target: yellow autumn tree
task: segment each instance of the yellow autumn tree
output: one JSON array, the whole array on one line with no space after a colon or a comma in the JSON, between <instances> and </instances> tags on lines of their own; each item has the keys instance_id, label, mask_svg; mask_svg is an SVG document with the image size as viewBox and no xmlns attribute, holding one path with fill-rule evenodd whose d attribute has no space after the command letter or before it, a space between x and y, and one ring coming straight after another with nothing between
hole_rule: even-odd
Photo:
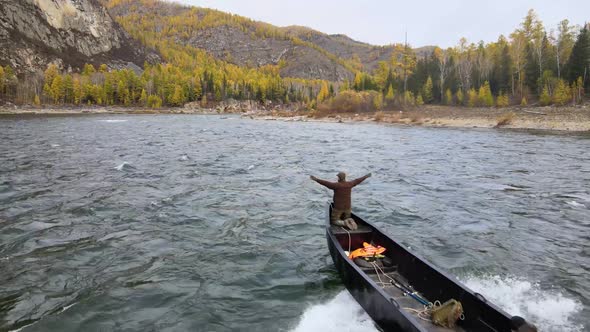
<instances>
[{"instance_id":1,"label":"yellow autumn tree","mask_svg":"<svg viewBox=\"0 0 590 332\"><path fill-rule=\"evenodd\" d=\"M549 105L552 103L552 99L550 93L549 95L549 90L547 85L545 85L540 96L540 104L544 106Z\"/></svg>"},{"instance_id":2,"label":"yellow autumn tree","mask_svg":"<svg viewBox=\"0 0 590 332\"><path fill-rule=\"evenodd\" d=\"M472 89L468 90L467 97L467 104L469 107L473 107L477 105L478 103L478 94L474 88L470 88Z\"/></svg>"},{"instance_id":3,"label":"yellow autumn tree","mask_svg":"<svg viewBox=\"0 0 590 332\"><path fill-rule=\"evenodd\" d=\"M415 104L418 106L424 105L424 101L422 97L422 95L418 94L417 98L416 96L416 100Z\"/></svg>"},{"instance_id":4,"label":"yellow autumn tree","mask_svg":"<svg viewBox=\"0 0 590 332\"><path fill-rule=\"evenodd\" d=\"M373 107L377 110L379 111L383 109L384 103L383 97L382 93L376 93L373 99Z\"/></svg>"},{"instance_id":5,"label":"yellow autumn tree","mask_svg":"<svg viewBox=\"0 0 590 332\"><path fill-rule=\"evenodd\" d=\"M394 101L395 95L395 93L392 85L389 85L386 96L385 95L385 100L386 100L388 104Z\"/></svg>"},{"instance_id":6,"label":"yellow autumn tree","mask_svg":"<svg viewBox=\"0 0 590 332\"><path fill-rule=\"evenodd\" d=\"M571 101L572 96L571 91L569 86L564 80L560 79L559 79L556 84L553 95L552 100L555 104L560 105L564 105L569 102Z\"/></svg>"},{"instance_id":7,"label":"yellow autumn tree","mask_svg":"<svg viewBox=\"0 0 590 332\"><path fill-rule=\"evenodd\" d=\"M53 81L50 87L50 95L53 100L54 103L57 104L61 102L61 99L63 95L63 80L61 76L57 75L53 80Z\"/></svg>"},{"instance_id":8,"label":"yellow autumn tree","mask_svg":"<svg viewBox=\"0 0 590 332\"><path fill-rule=\"evenodd\" d=\"M416 54L412 48L408 45L396 44L394 48L391 59L392 68L396 77L402 80L403 83L404 93L407 89L407 82L410 76L413 74L417 64Z\"/></svg>"},{"instance_id":9,"label":"yellow autumn tree","mask_svg":"<svg viewBox=\"0 0 590 332\"><path fill-rule=\"evenodd\" d=\"M490 86L488 81L485 81L483 85L479 88L478 95L478 104L482 106L488 107L492 107L494 104L494 100L493 96L491 92Z\"/></svg>"},{"instance_id":10,"label":"yellow autumn tree","mask_svg":"<svg viewBox=\"0 0 590 332\"><path fill-rule=\"evenodd\" d=\"M162 106L162 99L159 97L155 95L150 95L147 100L147 106L150 108L158 109L159 108Z\"/></svg>"},{"instance_id":11,"label":"yellow autumn tree","mask_svg":"<svg viewBox=\"0 0 590 332\"><path fill-rule=\"evenodd\" d=\"M170 99L170 105L175 106L181 106L184 102L184 94L181 86L177 85L176 85L174 89L174 91Z\"/></svg>"},{"instance_id":12,"label":"yellow autumn tree","mask_svg":"<svg viewBox=\"0 0 590 332\"><path fill-rule=\"evenodd\" d=\"M422 88L422 96L424 103L428 103L432 102L433 98L433 84L432 79L429 75L427 79L427 80L423 87Z\"/></svg>"},{"instance_id":13,"label":"yellow autumn tree","mask_svg":"<svg viewBox=\"0 0 590 332\"><path fill-rule=\"evenodd\" d=\"M147 97L148 99L147 93L145 89L142 89L141 95L139 101L141 105L145 106L147 103Z\"/></svg>"},{"instance_id":14,"label":"yellow autumn tree","mask_svg":"<svg viewBox=\"0 0 590 332\"><path fill-rule=\"evenodd\" d=\"M452 105L453 101L453 98L452 93L450 89L447 89L445 93L445 96L444 101L446 105Z\"/></svg>"},{"instance_id":15,"label":"yellow autumn tree","mask_svg":"<svg viewBox=\"0 0 590 332\"><path fill-rule=\"evenodd\" d=\"M0 67L0 95L4 94L5 88L5 81L6 81L4 69L1 65Z\"/></svg>"},{"instance_id":16,"label":"yellow autumn tree","mask_svg":"<svg viewBox=\"0 0 590 332\"><path fill-rule=\"evenodd\" d=\"M407 91L404 93L404 97L403 99L404 105L409 106L414 106L416 102L416 100L413 93L411 91Z\"/></svg>"},{"instance_id":17,"label":"yellow autumn tree","mask_svg":"<svg viewBox=\"0 0 590 332\"><path fill-rule=\"evenodd\" d=\"M459 89L456 94L456 98L458 106L459 105L463 105L464 101L464 95L461 89Z\"/></svg>"},{"instance_id":18,"label":"yellow autumn tree","mask_svg":"<svg viewBox=\"0 0 590 332\"><path fill-rule=\"evenodd\" d=\"M82 86L79 78L75 78L73 82L74 98L74 104L78 105L82 102L83 94Z\"/></svg>"},{"instance_id":19,"label":"yellow autumn tree","mask_svg":"<svg viewBox=\"0 0 590 332\"><path fill-rule=\"evenodd\" d=\"M507 95L502 92L501 91L497 98L496 102L496 106L499 107L505 107L509 106L509 99Z\"/></svg>"},{"instance_id":20,"label":"yellow autumn tree","mask_svg":"<svg viewBox=\"0 0 590 332\"><path fill-rule=\"evenodd\" d=\"M317 100L318 104L324 101L328 98L330 94L328 84L326 81L323 81L321 87L321 88L317 96Z\"/></svg>"}]
</instances>

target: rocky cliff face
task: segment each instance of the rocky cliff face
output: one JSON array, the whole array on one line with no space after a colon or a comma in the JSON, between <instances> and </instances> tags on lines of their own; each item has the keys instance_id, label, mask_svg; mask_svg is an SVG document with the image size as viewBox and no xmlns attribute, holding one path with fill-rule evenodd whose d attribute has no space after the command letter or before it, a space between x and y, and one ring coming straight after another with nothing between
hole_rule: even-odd
<instances>
[{"instance_id":1,"label":"rocky cliff face","mask_svg":"<svg viewBox=\"0 0 590 332\"><path fill-rule=\"evenodd\" d=\"M0 0L0 64L10 65L19 73L30 72L45 68L48 63L54 62L65 68L80 67L86 63L100 64L105 63L115 67L124 67L130 62L141 66L146 59L146 52L128 36L110 16L106 9L95 0Z\"/></svg>"},{"instance_id":2,"label":"rocky cliff face","mask_svg":"<svg viewBox=\"0 0 590 332\"><path fill-rule=\"evenodd\" d=\"M340 81L354 78L354 73L342 63L338 57L314 45L296 42L277 27L209 9L186 6L162 1L151 1L126 0L115 2L108 7L112 16L119 20L130 20L133 26L139 25L139 18L150 18L155 24L149 28L159 32L165 30L178 32L166 36L171 42L198 48L206 51L218 59L241 66L256 67L281 64L280 74L284 77L291 77L309 79L324 79L332 81ZM186 28L188 24L196 22L201 24ZM265 29L276 33L258 33ZM174 23L166 19L171 17L175 18Z\"/></svg>"},{"instance_id":3,"label":"rocky cliff face","mask_svg":"<svg viewBox=\"0 0 590 332\"><path fill-rule=\"evenodd\" d=\"M311 47L304 45L295 45L292 40L271 37L261 38L252 33L248 33L236 27L225 25L208 28L199 31L182 43L206 50L216 57L241 66L258 67L265 65L277 65L281 60L284 64L280 71L282 76L309 79L325 79L333 81L340 81L353 78L353 73L337 62Z\"/></svg>"}]
</instances>

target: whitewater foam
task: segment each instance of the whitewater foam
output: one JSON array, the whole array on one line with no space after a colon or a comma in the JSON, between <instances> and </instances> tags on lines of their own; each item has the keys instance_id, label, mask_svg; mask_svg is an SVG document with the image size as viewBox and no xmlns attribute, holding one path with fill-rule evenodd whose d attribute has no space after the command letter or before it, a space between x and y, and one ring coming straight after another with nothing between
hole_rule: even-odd
<instances>
[{"instance_id":1,"label":"whitewater foam","mask_svg":"<svg viewBox=\"0 0 590 332\"><path fill-rule=\"evenodd\" d=\"M344 290L326 303L313 305L304 312L298 325L292 332L301 332L316 331L329 332L334 331L365 332L378 331L375 326L373 321L348 292Z\"/></svg>"},{"instance_id":2,"label":"whitewater foam","mask_svg":"<svg viewBox=\"0 0 590 332\"><path fill-rule=\"evenodd\" d=\"M62 311L62 313L66 311L75 305L77 304L75 303L68 305L62 308L61 313Z\"/></svg>"},{"instance_id":3,"label":"whitewater foam","mask_svg":"<svg viewBox=\"0 0 590 332\"><path fill-rule=\"evenodd\" d=\"M115 168L117 171L121 171L130 169L134 169L134 168L131 164L127 162L123 162L123 163L115 167Z\"/></svg>"},{"instance_id":4,"label":"whitewater foam","mask_svg":"<svg viewBox=\"0 0 590 332\"><path fill-rule=\"evenodd\" d=\"M26 325L25 325L17 329L13 330L9 330L9 332L20 332L24 330L24 329L36 324L38 322L36 321L30 324Z\"/></svg>"},{"instance_id":5,"label":"whitewater foam","mask_svg":"<svg viewBox=\"0 0 590 332\"><path fill-rule=\"evenodd\" d=\"M585 326L574 321L582 309L581 303L564 295L558 291L544 290L536 283L514 277L502 277L494 275L485 275L483 276L468 276L461 279L469 288L484 295L487 299L498 306L511 315L521 316L536 325L540 331L549 332L582 332ZM332 299L325 303L310 306L303 314L298 324L291 332L326 331L360 331L364 332L373 331L378 331L372 320L346 290L339 293Z\"/></svg>"},{"instance_id":6,"label":"whitewater foam","mask_svg":"<svg viewBox=\"0 0 590 332\"><path fill-rule=\"evenodd\" d=\"M538 284L514 277L502 277L494 275L485 276L470 276L460 279L471 289L482 294L489 300L511 315L521 316L536 325L540 331L551 332L581 332L584 327L573 321L582 309L581 303L564 295L558 291L549 291L541 289Z\"/></svg>"},{"instance_id":7,"label":"whitewater foam","mask_svg":"<svg viewBox=\"0 0 590 332\"><path fill-rule=\"evenodd\" d=\"M105 120L99 120L100 122L113 123L117 123L126 122L129 120L113 119L109 119Z\"/></svg>"},{"instance_id":8,"label":"whitewater foam","mask_svg":"<svg viewBox=\"0 0 590 332\"><path fill-rule=\"evenodd\" d=\"M577 202L578 201L572 200L574 201L567 201L566 204L567 204L574 207L585 207L585 205Z\"/></svg>"}]
</instances>

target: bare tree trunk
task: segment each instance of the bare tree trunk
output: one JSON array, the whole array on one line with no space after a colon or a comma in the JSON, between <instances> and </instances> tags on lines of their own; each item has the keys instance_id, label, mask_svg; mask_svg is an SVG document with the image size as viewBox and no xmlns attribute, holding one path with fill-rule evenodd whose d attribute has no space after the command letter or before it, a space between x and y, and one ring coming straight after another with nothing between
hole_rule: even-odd
<instances>
[{"instance_id":1,"label":"bare tree trunk","mask_svg":"<svg viewBox=\"0 0 590 332\"><path fill-rule=\"evenodd\" d=\"M440 81L440 89L441 103L444 99L444 79L445 79L444 75L441 70Z\"/></svg>"},{"instance_id":2,"label":"bare tree trunk","mask_svg":"<svg viewBox=\"0 0 590 332\"><path fill-rule=\"evenodd\" d=\"M560 52L559 48L559 44L557 44L556 51L556 58L557 70L557 74L558 78L561 78L560 71L560 63L559 52Z\"/></svg>"},{"instance_id":3,"label":"bare tree trunk","mask_svg":"<svg viewBox=\"0 0 590 332\"><path fill-rule=\"evenodd\" d=\"M520 69L518 73L519 87L519 92L521 99L523 94L522 81L521 77L521 73Z\"/></svg>"}]
</instances>

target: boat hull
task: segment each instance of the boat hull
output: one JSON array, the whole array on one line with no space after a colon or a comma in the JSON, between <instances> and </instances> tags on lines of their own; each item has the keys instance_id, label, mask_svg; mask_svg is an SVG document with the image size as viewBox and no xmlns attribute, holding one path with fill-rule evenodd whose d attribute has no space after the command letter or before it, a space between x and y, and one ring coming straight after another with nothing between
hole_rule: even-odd
<instances>
[{"instance_id":1,"label":"boat hull","mask_svg":"<svg viewBox=\"0 0 590 332\"><path fill-rule=\"evenodd\" d=\"M353 214L355 221L361 226L358 231L348 232L344 230L337 230L330 223L331 204L328 206L326 220L326 237L331 257L344 284L351 294L379 326L386 331L430 332L435 331L472 331L476 332L511 331L511 317L500 309L488 301L480 294L473 292L453 277L437 268L384 234L372 225ZM377 283L375 277L371 277L351 260L347 256L344 247L350 250L362 246L362 242L373 242L386 248L388 257L394 261L396 266L396 274L405 280L417 291L432 302L436 300L443 302L450 299L455 299L463 304L465 320L459 322L455 329L448 330L423 321L406 309L410 304L423 309L417 302L408 302L409 297L403 297L400 290L390 285L387 290Z\"/></svg>"},{"instance_id":2,"label":"boat hull","mask_svg":"<svg viewBox=\"0 0 590 332\"><path fill-rule=\"evenodd\" d=\"M371 280L362 276L362 272L356 271L355 265L351 264L351 260L342 254L336 246L335 242L328 230L326 233L330 253L335 266L344 284L350 293L376 323L380 327L385 331L396 331L419 332L426 331L410 321L407 316L403 314L395 300L378 291L377 285L371 284Z\"/></svg>"}]
</instances>

